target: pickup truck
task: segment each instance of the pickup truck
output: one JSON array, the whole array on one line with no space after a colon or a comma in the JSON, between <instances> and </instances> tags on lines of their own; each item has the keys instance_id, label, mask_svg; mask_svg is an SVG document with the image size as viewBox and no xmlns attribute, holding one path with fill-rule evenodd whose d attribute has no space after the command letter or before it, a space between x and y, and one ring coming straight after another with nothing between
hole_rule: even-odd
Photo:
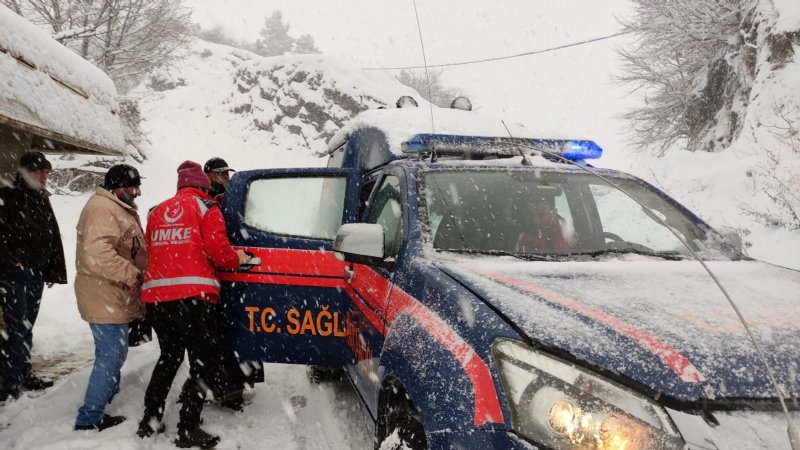
<instances>
[{"instance_id":1,"label":"pickup truck","mask_svg":"<svg viewBox=\"0 0 800 450\"><path fill-rule=\"evenodd\" d=\"M222 301L230 327L231 340L242 360L309 365L316 382L343 370L375 422L376 448L530 449L757 449L790 448L787 425L774 385L736 313L697 258L701 258L735 300L763 350L797 428L800 421L800 272L746 258L735 244L663 192L633 175L589 165L603 152L593 141L542 137L471 112L435 108L432 119L427 110L406 108L366 111L353 118L329 143L327 167L242 171L233 176L223 207L232 244L257 256L258 263L222 275Z\"/></svg>"}]
</instances>

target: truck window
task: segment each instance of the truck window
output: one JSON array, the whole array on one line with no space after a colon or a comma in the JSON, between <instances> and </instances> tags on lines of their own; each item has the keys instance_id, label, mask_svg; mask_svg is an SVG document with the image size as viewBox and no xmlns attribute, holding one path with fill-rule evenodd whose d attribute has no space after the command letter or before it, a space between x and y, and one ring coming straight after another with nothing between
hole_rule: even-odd
<instances>
[{"instance_id":1,"label":"truck window","mask_svg":"<svg viewBox=\"0 0 800 450\"><path fill-rule=\"evenodd\" d=\"M400 183L398 178L394 176L387 176L383 181L373 197L366 220L367 223L376 223L382 225L385 233L384 248L384 254L388 257L395 257L399 249L401 233L401 198Z\"/></svg>"},{"instance_id":2,"label":"truck window","mask_svg":"<svg viewBox=\"0 0 800 450\"><path fill-rule=\"evenodd\" d=\"M702 226L655 191L631 179L613 177L613 182L642 203L644 208L622 192L590 174L553 171L542 171L474 169L453 171L431 171L423 175L423 197L429 226L425 228L434 248L443 251L562 255L566 256L609 251L625 252L630 251L658 252L672 256L687 256L688 252L673 234L672 229L705 257L724 260L731 257L726 248Z\"/></svg>"},{"instance_id":3,"label":"truck window","mask_svg":"<svg viewBox=\"0 0 800 450\"><path fill-rule=\"evenodd\" d=\"M275 234L317 239L332 240L342 223L344 200L347 181L345 177L330 177L309 176L305 177L295 177L259 179L250 183L246 196L244 218L246 224L259 230Z\"/></svg>"}]
</instances>

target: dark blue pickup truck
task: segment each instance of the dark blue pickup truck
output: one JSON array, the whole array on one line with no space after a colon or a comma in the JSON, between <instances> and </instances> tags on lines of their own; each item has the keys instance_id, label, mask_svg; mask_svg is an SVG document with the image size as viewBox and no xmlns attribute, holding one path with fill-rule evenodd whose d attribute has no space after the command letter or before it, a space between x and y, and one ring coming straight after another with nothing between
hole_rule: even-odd
<instances>
[{"instance_id":1,"label":"dark blue pickup truck","mask_svg":"<svg viewBox=\"0 0 800 450\"><path fill-rule=\"evenodd\" d=\"M613 170L591 168L586 161L600 157L602 149L590 140L544 139L471 112L435 109L433 125L426 109L369 110L356 117L330 141L327 167L244 171L234 175L223 207L232 244L259 257L259 264L222 274L224 304L235 349L243 360L311 365L315 380L343 369L375 422L376 448L537 448L610 450L788 448L787 424L766 371L735 312L692 254L702 257L740 306L765 354L797 423L800 388L800 272L751 260L689 210L641 179Z\"/></svg>"}]
</instances>

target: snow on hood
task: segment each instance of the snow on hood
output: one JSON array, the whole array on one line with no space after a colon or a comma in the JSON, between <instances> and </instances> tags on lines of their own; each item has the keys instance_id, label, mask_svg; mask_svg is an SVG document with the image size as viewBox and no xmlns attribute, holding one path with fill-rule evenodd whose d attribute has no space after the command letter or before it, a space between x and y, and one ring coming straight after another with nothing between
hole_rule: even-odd
<instances>
[{"instance_id":1,"label":"snow on hood","mask_svg":"<svg viewBox=\"0 0 800 450\"><path fill-rule=\"evenodd\" d=\"M614 372L676 400L693 401L705 396L715 398L775 398L775 393L743 327L721 292L696 261L657 261L642 257L630 257L603 262L497 262L497 259L439 256L439 265L452 275L472 288L513 322L533 341L546 347L560 349L589 364ZM737 303L766 353L779 381L792 397L800 394L800 272L756 262L709 262L710 266Z\"/></svg>"},{"instance_id":2,"label":"snow on hood","mask_svg":"<svg viewBox=\"0 0 800 450\"><path fill-rule=\"evenodd\" d=\"M385 134L390 148L393 152L399 152L402 143L413 135L432 133L431 112L428 103L422 104L416 108L389 109L364 111L352 119L329 141L328 150L333 151L344 143L353 132L365 128L378 128ZM514 137L525 138L565 138L578 139L574 136L568 137L553 133L534 135L522 125L506 121L508 132L500 119L475 112L433 107L434 127L436 134L443 134L473 136L508 137L510 131Z\"/></svg>"},{"instance_id":3,"label":"snow on hood","mask_svg":"<svg viewBox=\"0 0 800 450\"><path fill-rule=\"evenodd\" d=\"M124 140L117 112L116 89L111 79L99 69L53 39L34 25L20 17L4 6L0 4L0 115L111 150L123 151Z\"/></svg>"}]
</instances>

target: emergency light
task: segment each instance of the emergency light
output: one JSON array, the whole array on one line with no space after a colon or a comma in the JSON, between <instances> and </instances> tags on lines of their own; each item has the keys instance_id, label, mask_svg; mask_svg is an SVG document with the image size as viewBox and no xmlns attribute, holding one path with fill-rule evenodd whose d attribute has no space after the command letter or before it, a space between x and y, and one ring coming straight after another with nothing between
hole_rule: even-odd
<instances>
[{"instance_id":1,"label":"emergency light","mask_svg":"<svg viewBox=\"0 0 800 450\"><path fill-rule=\"evenodd\" d=\"M557 154L566 159L572 160L597 159L602 156L602 148L593 141L583 140L539 139L473 136L434 134L418 134L411 137L401 145L402 151L410 156L415 155L422 157L435 151L438 156L457 156L480 159L490 157L512 157L520 155L520 150L527 154L538 150Z\"/></svg>"}]
</instances>

